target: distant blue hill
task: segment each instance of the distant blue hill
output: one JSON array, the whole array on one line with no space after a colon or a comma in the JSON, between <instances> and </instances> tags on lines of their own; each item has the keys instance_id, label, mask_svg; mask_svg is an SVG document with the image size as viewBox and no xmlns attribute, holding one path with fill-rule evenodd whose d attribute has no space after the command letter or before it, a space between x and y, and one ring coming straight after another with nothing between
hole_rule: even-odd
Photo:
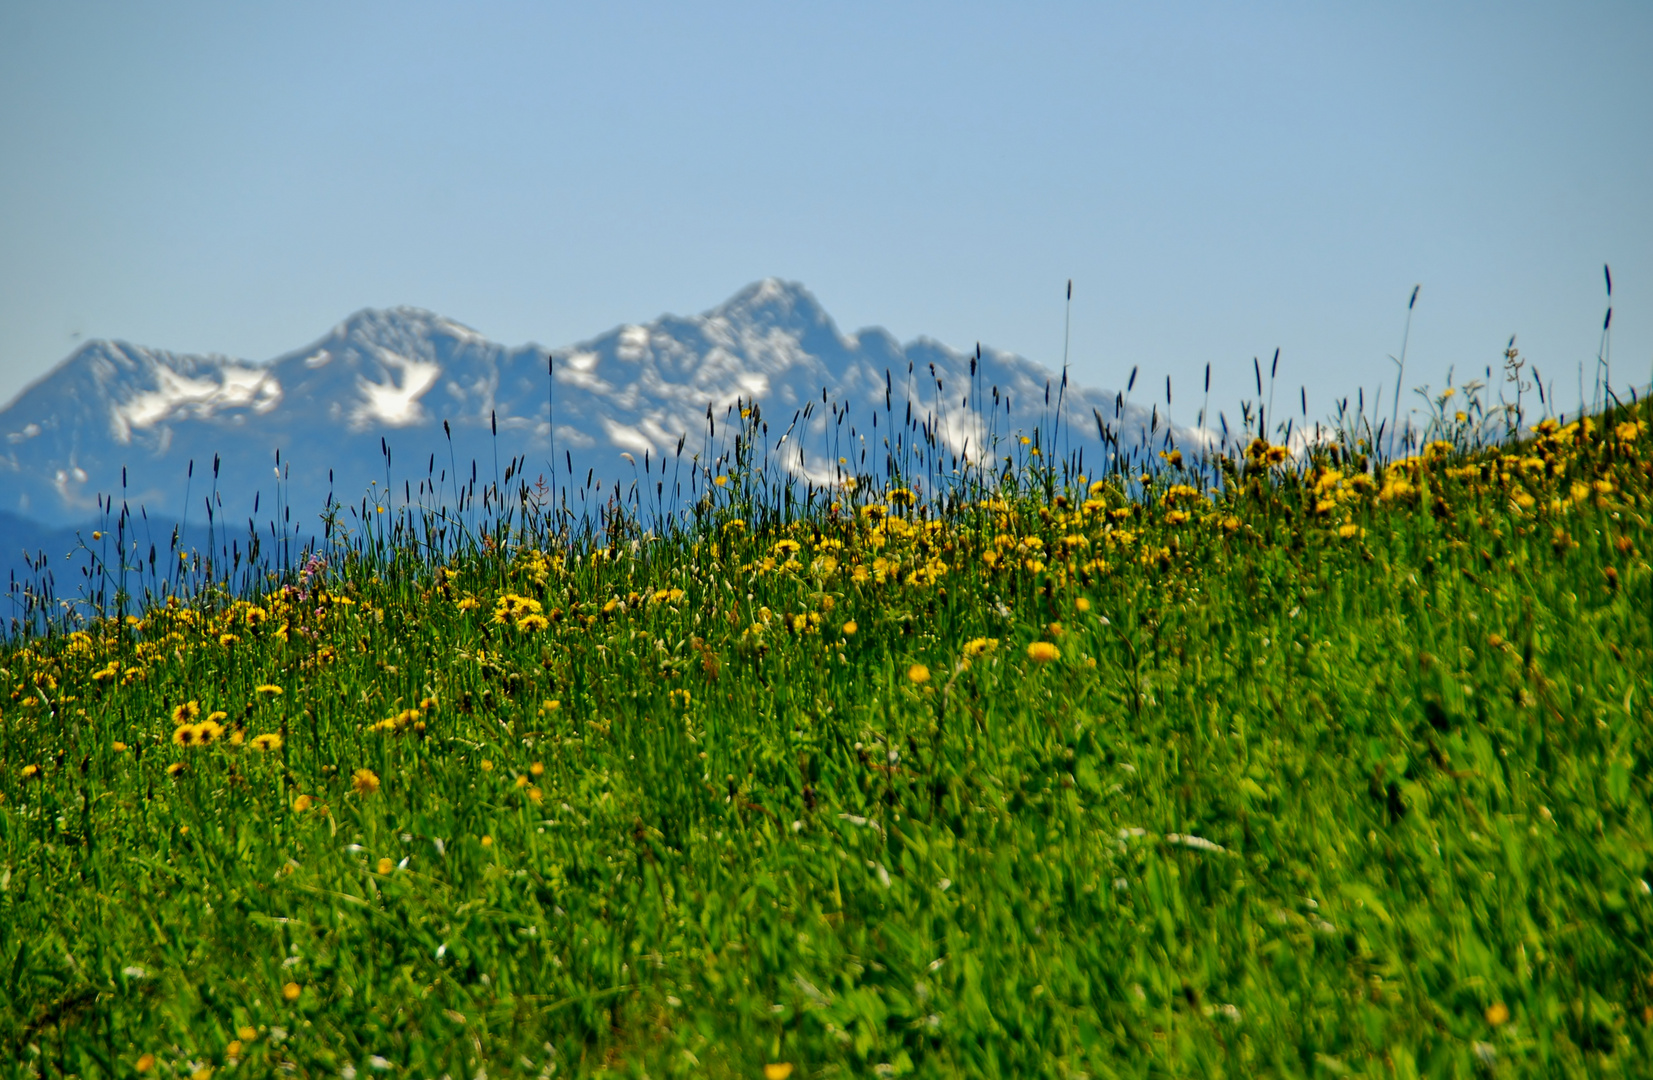
<instances>
[{"instance_id":1,"label":"distant blue hill","mask_svg":"<svg viewBox=\"0 0 1653 1080\"><path fill-rule=\"evenodd\" d=\"M762 403L768 447L800 483L833 484L839 467L883 475L886 455L934 474L965 458L978 462L1037 426L1052 434L1059 415L1064 451L1085 455L1093 470L1106 449L1096 426L1099 417L1128 445L1167 431L1165 404L1132 403L1123 395L1062 385L1059 373L993 348L961 353L922 337L903 345L879 328L844 334L803 286L771 279L753 284L709 312L622 326L570 347L503 346L450 319L413 308L359 311L312 344L267 362L179 354L111 341L90 341L0 411L0 511L57 528L97 518L100 495L159 516L203 518L209 496L220 519L268 518L280 498L283 521L313 529L329 492L348 505L371 491L395 504L406 498L451 499L474 479L486 485L516 459L522 476L601 500L634 484L670 499L708 448L708 411L720 434L737 401ZM62 546L62 534L40 534L48 551Z\"/></svg>"}]
</instances>

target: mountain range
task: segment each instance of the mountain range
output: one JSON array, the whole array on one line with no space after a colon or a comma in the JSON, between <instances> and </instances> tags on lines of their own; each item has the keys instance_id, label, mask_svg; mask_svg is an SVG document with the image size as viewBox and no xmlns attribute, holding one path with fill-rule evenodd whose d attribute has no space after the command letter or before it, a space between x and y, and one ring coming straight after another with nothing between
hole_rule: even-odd
<instances>
[{"instance_id":1,"label":"mountain range","mask_svg":"<svg viewBox=\"0 0 1653 1080\"><path fill-rule=\"evenodd\" d=\"M102 496L162 519L238 519L269 515L277 493L293 513L313 521L330 493L348 504L382 484L401 501L407 479L432 479L439 494L479 474L493 480L496 462L523 457L523 472L594 492L602 481L610 492L674 455L702 452L709 414L718 427L736 402L758 402L766 419L789 435L780 459L799 480L830 483L838 456L852 469L883 475L886 448L908 452L925 436L949 459L981 460L991 436L1002 438L1001 455L1021 431L1054 430L1059 402L1066 451L1093 461L1104 449L1097 418L1131 446L1151 427L1164 434L1164 415L1112 393L1061 385L1060 375L1019 356L990 349L965 354L923 337L903 345L881 328L843 334L813 296L798 284L768 279L749 286L709 312L622 326L569 347L504 346L451 319L409 307L356 312L314 343L266 362L183 354L107 340L89 341L0 411L0 509L14 525L1 539L14 539L27 522L55 530L95 521ZM765 436L778 451L781 431Z\"/></svg>"}]
</instances>

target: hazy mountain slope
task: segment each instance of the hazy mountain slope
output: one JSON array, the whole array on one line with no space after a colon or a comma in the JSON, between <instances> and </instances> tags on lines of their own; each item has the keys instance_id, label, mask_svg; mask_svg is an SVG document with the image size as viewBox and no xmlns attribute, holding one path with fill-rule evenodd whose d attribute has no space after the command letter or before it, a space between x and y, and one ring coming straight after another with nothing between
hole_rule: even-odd
<instances>
[{"instance_id":1,"label":"hazy mountain slope","mask_svg":"<svg viewBox=\"0 0 1653 1080\"><path fill-rule=\"evenodd\" d=\"M1014 355L984 349L980 372L972 381L970 357L923 338L902 346L881 329L844 335L803 287L771 279L751 285L711 312L625 326L552 353L534 344L507 348L454 321L414 308L360 311L308 346L265 363L178 354L108 341L89 342L0 412L0 509L47 524L80 523L98 516L100 493L173 519L214 517L236 521L269 517L276 502L276 451L284 464L281 498L295 516L313 522L329 491L352 503L387 476L398 498L428 472L453 491L453 474L493 479L494 464L524 454L528 477L549 473L554 452L561 487L571 475L629 484L647 456L652 468L683 439L685 456L703 450L708 407L719 420L738 398L762 402L774 443L797 411L816 403L788 439L785 462L798 476L826 479L836 456L859 458L864 437L869 468L882 472L884 439L908 449L927 424L951 454L978 458L991 428L1003 436L1049 421L1059 392L1051 372ZM1101 449L1092 408L1114 423L1116 395L1070 387L1064 401L1071 448L1093 460ZM1126 409L1127 442L1151 420L1146 409Z\"/></svg>"}]
</instances>

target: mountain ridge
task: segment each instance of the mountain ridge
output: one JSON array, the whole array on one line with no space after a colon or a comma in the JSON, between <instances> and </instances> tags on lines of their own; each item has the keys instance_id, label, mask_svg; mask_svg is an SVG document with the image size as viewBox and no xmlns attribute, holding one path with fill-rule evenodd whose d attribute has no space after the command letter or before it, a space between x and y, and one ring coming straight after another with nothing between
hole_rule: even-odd
<instances>
[{"instance_id":1,"label":"mountain ridge","mask_svg":"<svg viewBox=\"0 0 1653 1080\"><path fill-rule=\"evenodd\" d=\"M526 455L567 476L619 479L631 473L623 455L659 457L738 401L758 400L772 417L825 397L795 435L787 466L803 481L829 482L846 433L873 438L875 459L897 413L915 434L922 429L945 453L980 460L990 427L1005 435L1036 427L1060 398L1074 447L1092 455L1103 450L1091 410L1135 441L1136 429L1161 428L1160 417L1101 391L1056 386L1057 374L1014 354L990 349L966 355L924 336L902 344L879 326L845 334L803 285L768 277L699 315L664 314L647 323L627 323L569 346L504 345L451 318L416 307L360 308L309 344L265 361L172 352L114 340L88 341L0 411L0 509L54 526L82 523L100 512L100 495L180 520L210 510L232 518L249 515L261 491L272 506L274 451L282 450L284 503L318 513L328 494L353 499L372 484L402 480L383 466L381 445L402 461L449 465ZM214 485L201 475L214 462Z\"/></svg>"}]
</instances>

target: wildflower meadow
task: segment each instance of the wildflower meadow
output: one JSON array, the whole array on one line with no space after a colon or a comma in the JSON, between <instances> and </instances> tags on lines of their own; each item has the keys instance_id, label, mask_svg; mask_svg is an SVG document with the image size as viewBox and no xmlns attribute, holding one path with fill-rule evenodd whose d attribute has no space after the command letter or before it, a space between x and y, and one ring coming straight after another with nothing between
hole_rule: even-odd
<instances>
[{"instance_id":1,"label":"wildflower meadow","mask_svg":"<svg viewBox=\"0 0 1653 1080\"><path fill-rule=\"evenodd\" d=\"M483 488L388 482L354 504L329 506L309 540L247 536L203 552L152 546L118 507L86 544L82 593L72 605L31 593L0 653L0 1076L148 1077L955 1076L1030 1077L1635 1076L1653 1073L1653 570L1653 409L1611 400L1585 417L1523 417L1471 387L1432 396L1428 428L1386 437L1344 416L1303 438L1248 412L1245 435L1195 446L1148 442L1084 463L1036 432L1006 438L976 462L914 426L906 442L816 483L789 474L759 405L708 422L708 449L678 452L672 475L599 500L519 458Z\"/></svg>"}]
</instances>

